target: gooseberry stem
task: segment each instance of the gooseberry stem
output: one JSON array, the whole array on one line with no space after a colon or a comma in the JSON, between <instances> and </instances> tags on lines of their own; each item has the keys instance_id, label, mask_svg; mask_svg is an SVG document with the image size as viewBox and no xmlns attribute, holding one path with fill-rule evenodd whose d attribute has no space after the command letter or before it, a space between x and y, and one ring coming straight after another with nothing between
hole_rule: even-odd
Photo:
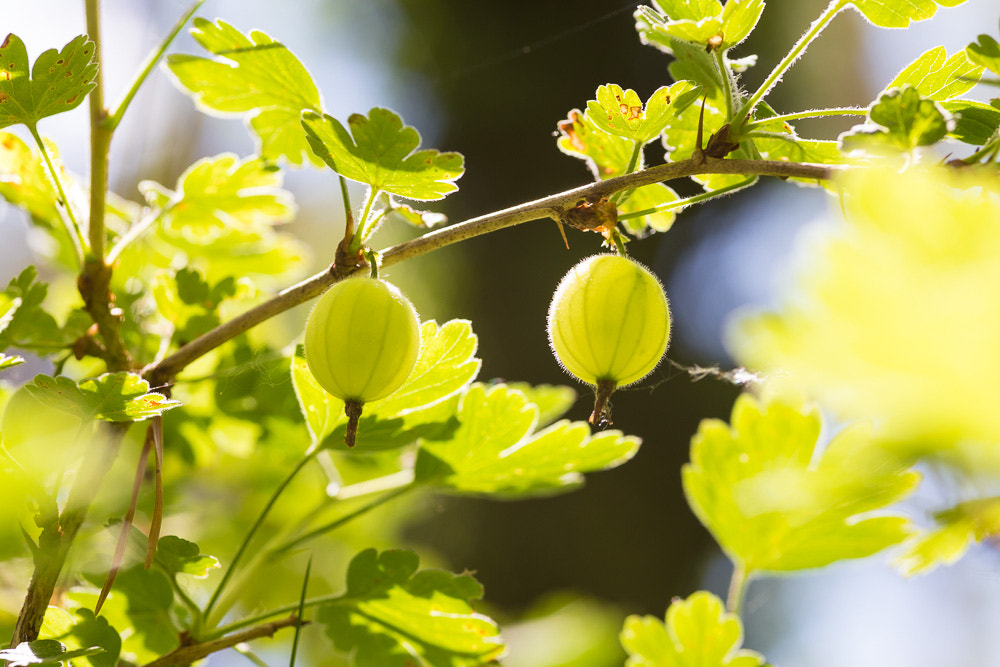
<instances>
[{"instance_id":1,"label":"gooseberry stem","mask_svg":"<svg viewBox=\"0 0 1000 667\"><path fill-rule=\"evenodd\" d=\"M345 413L348 418L345 433L345 443L348 448L352 448L355 446L358 429L358 424L363 408L363 403L360 401L349 399L345 401Z\"/></svg>"},{"instance_id":2,"label":"gooseberry stem","mask_svg":"<svg viewBox=\"0 0 1000 667\"><path fill-rule=\"evenodd\" d=\"M594 409L588 420L590 424L602 428L613 424L611 416L610 398L617 387L617 383L613 380L598 380L596 387L596 391Z\"/></svg>"}]
</instances>

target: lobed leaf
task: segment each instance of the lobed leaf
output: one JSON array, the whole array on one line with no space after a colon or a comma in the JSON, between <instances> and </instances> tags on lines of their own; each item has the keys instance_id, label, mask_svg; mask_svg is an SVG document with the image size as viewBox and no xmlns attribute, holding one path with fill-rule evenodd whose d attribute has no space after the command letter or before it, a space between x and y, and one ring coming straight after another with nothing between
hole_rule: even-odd
<instances>
[{"instance_id":1,"label":"lobed leaf","mask_svg":"<svg viewBox=\"0 0 1000 667\"><path fill-rule=\"evenodd\" d=\"M155 558L157 563L164 567L170 574L184 574L202 578L206 577L212 569L220 567L217 557L202 554L197 544L173 535L168 535L160 538L157 543Z\"/></svg>"},{"instance_id":2,"label":"lobed leaf","mask_svg":"<svg viewBox=\"0 0 1000 667\"><path fill-rule=\"evenodd\" d=\"M462 667L492 663L504 650L497 624L490 618L476 612L472 603L482 597L482 587L470 574L457 575L438 570L418 570L419 560L413 552L402 550L377 551L369 548L356 555L348 566L346 595L341 602L321 607L317 618L339 650L354 653L354 665L400 667L417 664L439 667Z\"/></svg>"},{"instance_id":3,"label":"lobed leaf","mask_svg":"<svg viewBox=\"0 0 1000 667\"><path fill-rule=\"evenodd\" d=\"M471 328L471 323L465 320L452 320L441 326L431 319L421 325L421 351L415 366L401 387L388 397L366 404L359 428L359 441L376 449L404 446L422 437L448 437L454 428L447 414L440 414L432 408L448 400L471 382L478 373L482 361L475 357L477 339ZM306 363L303 350L300 345L292 359L293 386L313 442L339 447L343 444L343 430L346 420L343 401L326 392L313 377Z\"/></svg>"},{"instance_id":4,"label":"lobed leaf","mask_svg":"<svg viewBox=\"0 0 1000 667\"><path fill-rule=\"evenodd\" d=\"M639 34L646 33L644 39L649 40L651 34L653 40L669 44L671 40L675 40L697 44L704 48L712 38L722 32L722 5L716 0L696 0L689 2L682 0L665 0L659 3L654 2L652 7L641 6L636 9L636 19L644 25Z\"/></svg>"},{"instance_id":5,"label":"lobed leaf","mask_svg":"<svg viewBox=\"0 0 1000 667\"><path fill-rule=\"evenodd\" d=\"M587 113L597 127L613 135L623 137L641 145L650 142L664 130L678 110L682 110L691 104L699 93L690 81L680 81L669 87L663 86L656 90L644 104L633 89L624 90L616 84L607 84L597 88L596 99L588 102Z\"/></svg>"},{"instance_id":6,"label":"lobed leaf","mask_svg":"<svg viewBox=\"0 0 1000 667\"><path fill-rule=\"evenodd\" d=\"M723 44L721 48L731 48L746 39L756 26L764 9L764 0L727 0L722 15L722 22Z\"/></svg>"},{"instance_id":7,"label":"lobed leaf","mask_svg":"<svg viewBox=\"0 0 1000 667\"><path fill-rule=\"evenodd\" d=\"M861 514L885 507L912 492L920 477L889 457L879 458L868 426L854 425L840 432L819 456L815 451L820 429L819 412L777 400L761 403L748 394L742 394L733 407L731 426L717 420L704 420L692 440L691 461L683 470L684 491L694 512L734 562L749 572L785 572L826 566L839 560L866 557L901 541L910 533L906 520L898 515L861 518Z\"/></svg>"},{"instance_id":8,"label":"lobed leaf","mask_svg":"<svg viewBox=\"0 0 1000 667\"><path fill-rule=\"evenodd\" d=\"M40 119L74 109L81 104L88 93L95 87L98 67L94 43L84 35L77 36L58 51L50 49L40 55L29 72L29 59L24 43L15 35L9 33L0 47L0 129L21 122L33 130Z\"/></svg>"},{"instance_id":9,"label":"lobed leaf","mask_svg":"<svg viewBox=\"0 0 1000 667\"><path fill-rule=\"evenodd\" d=\"M952 7L962 4L966 0L850 0L850 4L854 6L864 17L877 26L887 28L904 28L909 27L911 21L920 21L932 18L936 12L939 6Z\"/></svg>"},{"instance_id":10,"label":"lobed leaf","mask_svg":"<svg viewBox=\"0 0 1000 667\"><path fill-rule=\"evenodd\" d=\"M107 373L79 384L64 376L51 377L46 375L38 375L26 388L37 399L53 407L79 416L84 419L96 419L114 422L139 421L162 415L165 411L182 405L179 401L169 399L159 393L149 391L149 383L138 374L127 372Z\"/></svg>"},{"instance_id":11,"label":"lobed leaf","mask_svg":"<svg viewBox=\"0 0 1000 667\"><path fill-rule=\"evenodd\" d=\"M622 645L628 653L627 667L748 667L757 667L764 664L764 658L760 654L740 647L743 639L743 628L738 616L726 612L723 603L715 596L705 591L697 591L685 600L675 599L667 610L665 621L649 616L629 616L625 621L620 637Z\"/></svg>"},{"instance_id":12,"label":"lobed leaf","mask_svg":"<svg viewBox=\"0 0 1000 667\"><path fill-rule=\"evenodd\" d=\"M159 209L159 217L168 233L181 236L189 242L201 245L212 243L232 232L243 234L261 234L274 225L290 221L294 217L295 207L291 194L280 188L282 181L281 172L273 169L261 158L248 158L242 161L234 154L226 153L213 157L200 159L184 171L178 180L175 191L171 191L152 181L144 181L138 185L150 206Z\"/></svg>"},{"instance_id":13,"label":"lobed leaf","mask_svg":"<svg viewBox=\"0 0 1000 667\"><path fill-rule=\"evenodd\" d=\"M10 203L27 211L35 223L51 228L61 225L60 214L56 206L59 196L50 179L40 155L14 134L7 132L0 132L0 196Z\"/></svg>"},{"instance_id":14,"label":"lobed leaf","mask_svg":"<svg viewBox=\"0 0 1000 667\"><path fill-rule=\"evenodd\" d=\"M563 153L586 161L588 167L595 179L601 180L623 174L627 168L632 150L632 143L625 137L611 134L598 128L592 116L575 109L569 112L567 120L558 124L559 135L557 139L557 146Z\"/></svg>"},{"instance_id":15,"label":"lobed leaf","mask_svg":"<svg viewBox=\"0 0 1000 667\"><path fill-rule=\"evenodd\" d=\"M454 183L464 172L464 159L459 153L451 152L442 153L432 149L416 150L420 143L420 135L414 127L404 125L402 119L391 110L375 107L367 115L353 114L347 119L350 132L334 117L314 111L304 111L301 120L313 152L337 173L346 178L369 185L375 190L387 192L409 199L427 201L441 199L459 188Z\"/></svg>"},{"instance_id":16,"label":"lobed leaf","mask_svg":"<svg viewBox=\"0 0 1000 667\"><path fill-rule=\"evenodd\" d=\"M960 559L972 544L994 538L1000 534L1000 498L984 498L961 503L952 508L935 514L937 527L921 533L908 545L908 549L895 560L896 567L906 576L926 573L943 564L951 564Z\"/></svg>"},{"instance_id":17,"label":"lobed leaf","mask_svg":"<svg viewBox=\"0 0 1000 667\"><path fill-rule=\"evenodd\" d=\"M411 373L400 387L388 397L368 404L365 409L372 414L388 416L402 416L429 407L454 395L475 379L481 367L481 360L475 356L479 340L472 330L472 323L467 320L454 319L440 327L434 319L421 324L421 346L418 359Z\"/></svg>"},{"instance_id":18,"label":"lobed leaf","mask_svg":"<svg viewBox=\"0 0 1000 667\"><path fill-rule=\"evenodd\" d=\"M926 52L904 68L886 87L886 91L896 88L902 88L908 85L913 87L922 98L938 101L950 100L970 90L976 85L983 70L983 66L970 60L966 51L957 52L949 58L946 49L941 45Z\"/></svg>"},{"instance_id":19,"label":"lobed leaf","mask_svg":"<svg viewBox=\"0 0 1000 667\"><path fill-rule=\"evenodd\" d=\"M11 356L4 353L0 353L0 371L25 363L25 359L22 357L17 355Z\"/></svg>"},{"instance_id":20,"label":"lobed leaf","mask_svg":"<svg viewBox=\"0 0 1000 667\"><path fill-rule=\"evenodd\" d=\"M196 16L191 33L197 42L215 57L211 58L177 54L168 56L166 64L176 83L190 95L201 110L222 115L242 115L260 142L260 155L263 160L274 161L283 157L291 164L300 165L307 161L320 165L310 151L299 121L300 114L305 109L319 110L322 104L319 92L309 73L295 55L282 44L260 31L253 31L245 35L221 20L213 22Z\"/></svg>"},{"instance_id":21,"label":"lobed leaf","mask_svg":"<svg viewBox=\"0 0 1000 667\"><path fill-rule=\"evenodd\" d=\"M558 493L581 485L584 473L608 469L624 463L634 455L641 443L638 438L623 435L617 431L606 431L592 436L586 423L561 420L540 431L535 431L540 410L523 394L500 383L489 388L474 384L461 399L458 412L459 426L452 439L422 443L417 465L418 478L424 470L429 481L453 493L510 497L525 497Z\"/></svg>"},{"instance_id":22,"label":"lobed leaf","mask_svg":"<svg viewBox=\"0 0 1000 667\"><path fill-rule=\"evenodd\" d=\"M167 575L158 569L146 570L141 563L119 571L112 591L102 608L101 617L121 634L121 653L129 655L133 663L146 664L178 647L180 630L176 625L172 611L174 600L174 592ZM75 589L66 596L78 609L77 613L82 614L93 607L98 593L85 589ZM98 586L104 581L104 572L87 577Z\"/></svg>"},{"instance_id":23,"label":"lobed leaf","mask_svg":"<svg viewBox=\"0 0 1000 667\"><path fill-rule=\"evenodd\" d=\"M914 87L908 85L881 94L869 111L869 124L858 126L840 136L839 141L841 150L847 152L858 150L876 153L890 153L900 151L910 151L918 147L932 145L945 137L950 130L950 119L946 111L934 101L922 98Z\"/></svg>"},{"instance_id":24,"label":"lobed leaf","mask_svg":"<svg viewBox=\"0 0 1000 667\"><path fill-rule=\"evenodd\" d=\"M62 327L43 307L48 291L48 285L37 281L37 271L34 266L29 266L10 282L4 292L0 293L0 351L13 347L30 350L39 354L53 354L64 350L85 333L92 322L83 310L73 310Z\"/></svg>"},{"instance_id":25,"label":"lobed leaf","mask_svg":"<svg viewBox=\"0 0 1000 667\"><path fill-rule=\"evenodd\" d=\"M952 100L941 103L942 108L954 118L954 128L949 132L949 136L965 143L976 146L982 146L995 137L1000 127L1000 109L981 102L965 100Z\"/></svg>"},{"instance_id":26,"label":"lobed leaf","mask_svg":"<svg viewBox=\"0 0 1000 667\"><path fill-rule=\"evenodd\" d=\"M986 68L995 74L1000 75L1000 43L995 39L988 35L982 34L978 36L977 42L970 43L966 48L966 53L971 61Z\"/></svg>"},{"instance_id":27,"label":"lobed leaf","mask_svg":"<svg viewBox=\"0 0 1000 667\"><path fill-rule=\"evenodd\" d=\"M1000 427L992 407L1000 402L1000 392L994 379L1000 371L1000 317L994 292L982 286L1000 284L1000 187L994 174L926 166L919 169L869 169L841 179L847 216L811 237L809 245L799 249L796 264L802 269L776 310L743 318L727 337L737 358L755 372L775 373L775 380L802 394L818 398L841 419L874 419L882 423L879 440L905 456L929 456L975 472L1000 470L994 443L1000 441Z\"/></svg>"}]
</instances>

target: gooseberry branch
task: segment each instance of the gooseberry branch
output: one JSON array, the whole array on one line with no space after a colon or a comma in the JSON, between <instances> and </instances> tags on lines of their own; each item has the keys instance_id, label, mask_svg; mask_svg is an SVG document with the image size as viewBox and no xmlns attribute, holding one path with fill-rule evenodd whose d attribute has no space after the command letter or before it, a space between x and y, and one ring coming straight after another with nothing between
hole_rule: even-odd
<instances>
[{"instance_id":1,"label":"gooseberry branch","mask_svg":"<svg viewBox=\"0 0 1000 667\"><path fill-rule=\"evenodd\" d=\"M567 191L467 220L454 225L429 232L415 239L392 246L382 252L383 266L389 266L471 238L536 220L551 218L558 219L563 213L589 198L609 196L617 192L652 184L702 174L737 174L825 180L829 180L847 168L843 166L777 161L729 159L719 159L697 155L691 159L655 166L636 172L575 188ZM146 367L142 374L154 387L169 383L178 372L205 354L268 319L320 295L330 286L346 277L368 269L363 266L332 266L328 269L280 292L270 299L196 338L163 359Z\"/></svg>"}]
</instances>

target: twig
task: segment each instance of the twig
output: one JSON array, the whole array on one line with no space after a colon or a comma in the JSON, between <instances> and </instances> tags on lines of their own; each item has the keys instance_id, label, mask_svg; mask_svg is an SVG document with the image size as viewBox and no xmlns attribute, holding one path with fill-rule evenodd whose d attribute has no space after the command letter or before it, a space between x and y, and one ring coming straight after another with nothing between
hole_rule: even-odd
<instances>
[{"instance_id":1,"label":"twig","mask_svg":"<svg viewBox=\"0 0 1000 667\"><path fill-rule=\"evenodd\" d=\"M721 159L703 157L701 161L687 160L665 164L587 185L500 211L481 216L444 228L432 231L417 238L386 249L382 254L384 266L389 266L471 238L539 219L554 218L588 198L607 196L620 191L699 174L740 174L828 180L845 168L832 165L755 160ZM207 332L158 362L147 366L142 374L154 387L166 384L182 369L205 354L262 322L322 294L330 285L366 267L334 267L280 292L276 296Z\"/></svg>"},{"instance_id":2,"label":"twig","mask_svg":"<svg viewBox=\"0 0 1000 667\"><path fill-rule=\"evenodd\" d=\"M283 619L263 624L235 634L204 642L184 644L163 656L143 666L146 667L170 667L188 665L221 650L233 647L239 644L264 637L271 637L280 629L301 625L297 616L292 615Z\"/></svg>"}]
</instances>

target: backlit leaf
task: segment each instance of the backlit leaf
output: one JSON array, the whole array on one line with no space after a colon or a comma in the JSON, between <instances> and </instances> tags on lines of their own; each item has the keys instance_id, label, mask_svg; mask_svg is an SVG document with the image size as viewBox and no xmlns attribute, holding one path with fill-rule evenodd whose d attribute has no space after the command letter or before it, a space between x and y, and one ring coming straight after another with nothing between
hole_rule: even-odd
<instances>
[{"instance_id":1,"label":"backlit leaf","mask_svg":"<svg viewBox=\"0 0 1000 667\"><path fill-rule=\"evenodd\" d=\"M720 599L705 591L698 591L685 600L675 599L667 610L665 622L653 616L629 616L625 621L620 637L623 646L630 656L625 664L629 667L757 667L764 663L764 658L758 653L742 648L743 630L739 617L726 611Z\"/></svg>"},{"instance_id":2,"label":"backlit leaf","mask_svg":"<svg viewBox=\"0 0 1000 667\"><path fill-rule=\"evenodd\" d=\"M946 7L952 7L962 4L966 0L851 0L851 4L870 21L877 26L887 28L905 28L909 26L911 21L923 21L933 17L939 6Z\"/></svg>"},{"instance_id":3,"label":"backlit leaf","mask_svg":"<svg viewBox=\"0 0 1000 667\"><path fill-rule=\"evenodd\" d=\"M662 132L678 109L686 108L697 96L694 85L687 81L681 81L669 87L663 86L656 90L644 104L633 89L624 90L616 84L603 85L597 89L596 100L588 101L587 112L597 127L613 135L620 136L640 144L645 144L652 140Z\"/></svg>"},{"instance_id":4,"label":"backlit leaf","mask_svg":"<svg viewBox=\"0 0 1000 667\"><path fill-rule=\"evenodd\" d=\"M489 388L474 384L461 399L458 414L460 426L451 440L422 443L420 455L425 461L418 461L418 470L434 471L431 482L453 493L510 497L523 497L559 493L581 485L584 472L593 472L615 467L630 459L638 449L640 441L616 431L604 431L592 436L588 424L561 420L542 430L536 431L539 410L523 394L500 384Z\"/></svg>"},{"instance_id":5,"label":"backlit leaf","mask_svg":"<svg viewBox=\"0 0 1000 667\"><path fill-rule=\"evenodd\" d=\"M15 35L9 33L0 47L0 128L21 123L33 128L41 118L75 109L95 86L98 67L95 55L95 44L84 35L77 36L59 51L52 49L43 52L35 62L29 74L29 59L24 43Z\"/></svg>"},{"instance_id":6,"label":"backlit leaf","mask_svg":"<svg viewBox=\"0 0 1000 667\"><path fill-rule=\"evenodd\" d=\"M954 128L949 132L949 136L974 146L982 146L992 139L1000 127L1000 109L981 102L966 100L949 100L940 105L954 118Z\"/></svg>"},{"instance_id":7,"label":"backlit leaf","mask_svg":"<svg viewBox=\"0 0 1000 667\"><path fill-rule=\"evenodd\" d=\"M219 560L213 556L202 554L197 544L172 535L162 536L158 541L155 556L156 562L172 573L185 574L201 578L207 576L210 570L219 568Z\"/></svg>"},{"instance_id":8,"label":"backlit leaf","mask_svg":"<svg viewBox=\"0 0 1000 667\"><path fill-rule=\"evenodd\" d=\"M776 399L761 404L749 394L742 394L734 404L731 426L717 420L703 420L691 444L691 461L683 470L684 491L694 512L734 562L750 573L791 571L821 567L843 559L866 557L903 540L908 534L907 520L898 516L859 517L864 513L883 508L910 493L920 478L886 456L880 457L866 425L854 425L840 432L817 458L815 451L820 430L820 414Z\"/></svg>"},{"instance_id":9,"label":"backlit leaf","mask_svg":"<svg viewBox=\"0 0 1000 667\"><path fill-rule=\"evenodd\" d=\"M30 147L14 134L7 132L0 132L0 197L12 204L20 207L29 213L33 221L51 228L61 224L61 218L55 202L58 201L58 194L52 185L41 157Z\"/></svg>"},{"instance_id":10,"label":"backlit leaf","mask_svg":"<svg viewBox=\"0 0 1000 667\"><path fill-rule=\"evenodd\" d=\"M346 178L366 184L379 191L384 191L409 199L424 201L437 200L458 189L454 182L464 173L464 160L460 154L453 152L442 153L432 149L417 150L421 137L415 128L404 125L402 119L391 110L375 107L366 115L352 114L347 121L350 132L335 118L312 111L302 113L302 123L314 153L336 172Z\"/></svg>"},{"instance_id":11,"label":"backlit leaf","mask_svg":"<svg viewBox=\"0 0 1000 667\"><path fill-rule=\"evenodd\" d=\"M122 654L135 656L134 662L145 664L178 647L179 630L176 626L171 610L174 602L174 591L166 574L155 568L146 570L141 563L121 570L115 580L114 586L101 611L101 616L122 634ZM66 597L76 606L78 611L92 609L97 597L96 590L82 588L71 591ZM88 577L97 587L103 582L105 573L101 572Z\"/></svg>"},{"instance_id":12,"label":"backlit leaf","mask_svg":"<svg viewBox=\"0 0 1000 667\"><path fill-rule=\"evenodd\" d=\"M217 240L229 232L249 234L262 233L268 227L289 221L294 217L295 209L291 194L280 188L282 181L281 172L270 168L264 160L251 158L241 160L235 155L227 153L197 161L180 176L174 192L154 182L144 181L139 186L150 205L162 209L159 214L167 233L179 235L190 242L204 245Z\"/></svg>"},{"instance_id":13,"label":"backlit leaf","mask_svg":"<svg viewBox=\"0 0 1000 667\"><path fill-rule=\"evenodd\" d=\"M1000 43L990 35L980 34L977 41L968 45L966 51L970 59L974 62L988 69L994 73L1000 75Z\"/></svg>"},{"instance_id":14,"label":"backlit leaf","mask_svg":"<svg viewBox=\"0 0 1000 667\"><path fill-rule=\"evenodd\" d=\"M949 58L943 45L929 50L903 69L886 87L887 91L893 88L901 88L907 85L912 86L922 98L938 101L949 100L971 90L976 84L983 70L983 66L972 62L967 56L966 51L957 52Z\"/></svg>"},{"instance_id":15,"label":"backlit leaf","mask_svg":"<svg viewBox=\"0 0 1000 667\"><path fill-rule=\"evenodd\" d=\"M498 626L492 619L475 611L473 603L482 597L482 587L470 574L457 575L439 570L418 570L420 560L411 551L395 550L379 552L368 548L353 558L348 568L346 594L342 601L323 606L317 615L338 650L353 653L353 664L363 667L403 667L416 664L434 667L468 667L492 663L504 650Z\"/></svg>"},{"instance_id":16,"label":"backlit leaf","mask_svg":"<svg viewBox=\"0 0 1000 667\"><path fill-rule=\"evenodd\" d=\"M921 146L927 146L942 140L949 132L949 116L935 101L922 98L915 88L908 85L882 93L869 111L869 124L858 126L840 136L840 144L843 151L860 150L877 153L909 151Z\"/></svg>"},{"instance_id":17,"label":"backlit leaf","mask_svg":"<svg viewBox=\"0 0 1000 667\"><path fill-rule=\"evenodd\" d=\"M108 421L139 421L161 415L166 411L182 404L178 401L169 399L159 393L149 391L149 383L134 372L107 373L79 384L64 376L51 377L39 374L27 387L31 394L47 404L86 419L98 419Z\"/></svg>"},{"instance_id":18,"label":"backlit leaf","mask_svg":"<svg viewBox=\"0 0 1000 667\"><path fill-rule=\"evenodd\" d=\"M722 18L723 8L718 0L696 0L689 2L685 0L662 0L651 7L641 6L636 9L636 17L648 26L644 31L653 33L662 40L672 39L695 43L703 47L708 44L709 40L722 32Z\"/></svg>"},{"instance_id":19,"label":"backlit leaf","mask_svg":"<svg viewBox=\"0 0 1000 667\"><path fill-rule=\"evenodd\" d=\"M450 414L439 414L432 408L458 392L472 381L478 373L481 361L475 357L477 339L471 328L471 323L465 320L452 320L441 326L432 320L421 324L421 350L415 367L398 390L386 398L366 404L359 428L358 442L364 446L366 433L371 435L373 448L380 449L409 444L421 437L448 437L454 428L449 421ZM346 423L343 401L326 392L314 378L306 363L303 348L299 346L292 360L293 385L308 428L315 442L323 442L330 446L342 447L343 427Z\"/></svg>"},{"instance_id":20,"label":"backlit leaf","mask_svg":"<svg viewBox=\"0 0 1000 667\"><path fill-rule=\"evenodd\" d=\"M799 246L793 265L800 268L774 311L745 316L734 324L727 339L738 360L752 370L775 374L773 381L820 401L842 419L870 418L882 422L879 437L915 455L933 455L976 471L1000 469L995 443L1000 442L1000 423L995 418L995 406L1000 404L1000 389L994 379L1000 375L1000 318L995 291L983 287L1000 284L1000 193L996 177L971 170L926 167L897 173L893 169L871 170L841 179L848 217L835 220L810 236L808 245Z\"/></svg>"},{"instance_id":21,"label":"backlit leaf","mask_svg":"<svg viewBox=\"0 0 1000 667\"><path fill-rule=\"evenodd\" d=\"M971 545L1000 535L1000 498L984 498L961 503L954 507L935 514L938 526L919 535L895 561L897 568L905 575L925 574L939 565L955 563Z\"/></svg>"},{"instance_id":22,"label":"backlit leaf","mask_svg":"<svg viewBox=\"0 0 1000 667\"><path fill-rule=\"evenodd\" d=\"M624 137L611 134L599 128L589 113L584 113L574 109L568 114L568 119L558 124L559 135L557 139L557 147L565 154L585 160L595 179L604 179L623 174L628 166L633 144Z\"/></svg>"},{"instance_id":23,"label":"backlit leaf","mask_svg":"<svg viewBox=\"0 0 1000 667\"><path fill-rule=\"evenodd\" d=\"M91 323L90 318L81 310L73 310L62 327L43 307L48 291L48 285L37 281L37 271L33 266L29 266L10 282L4 292L0 293L0 351L13 347L32 351L38 354L55 354L71 346L76 339L83 335Z\"/></svg>"},{"instance_id":24,"label":"backlit leaf","mask_svg":"<svg viewBox=\"0 0 1000 667\"><path fill-rule=\"evenodd\" d=\"M322 104L318 90L309 73L297 58L282 44L260 31L253 31L245 35L221 20L212 22L196 16L193 23L192 36L216 58L174 54L167 57L167 66L178 84L193 97L199 108L206 112L224 115L243 115L260 142L260 155L264 160L273 161L283 157L291 164L298 166L309 160L319 165L308 146L299 121L303 109L319 110Z\"/></svg>"},{"instance_id":25,"label":"backlit leaf","mask_svg":"<svg viewBox=\"0 0 1000 667\"><path fill-rule=\"evenodd\" d=\"M755 28L764 9L764 0L728 0L725 5L722 16L723 48L730 48L743 41Z\"/></svg>"}]
</instances>

